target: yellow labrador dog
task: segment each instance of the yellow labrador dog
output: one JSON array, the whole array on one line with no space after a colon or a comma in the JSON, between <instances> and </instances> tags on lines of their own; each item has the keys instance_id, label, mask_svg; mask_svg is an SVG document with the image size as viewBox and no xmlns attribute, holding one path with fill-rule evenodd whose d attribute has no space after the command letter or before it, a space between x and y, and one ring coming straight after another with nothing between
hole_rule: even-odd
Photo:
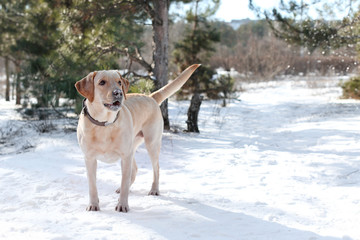
<instances>
[{"instance_id":1,"label":"yellow labrador dog","mask_svg":"<svg viewBox=\"0 0 360 240\"><path fill-rule=\"evenodd\" d=\"M128 199L129 189L135 179L137 171L137 166L134 157L134 153L139 145L144 142L152 163L153 169L153 182L149 195L159 195L159 157L163 127L163 120L159 106L165 99L169 97L181 88L192 74L200 65L195 64L189 67L180 74L176 79L157 91L148 96L140 94L127 94L129 87L129 82L121 76L119 72L114 70L106 71L93 72L74 84L77 90L85 99L83 103L83 110L80 116L77 131L78 141L85 158L89 188L89 204L87 208L88 211L100 211L98 194L96 184L96 178L97 160L109 163L113 163L121 158L122 177L121 186L116 192L121 193L115 210L121 212L125 212L129 211Z\"/></svg>"}]
</instances>

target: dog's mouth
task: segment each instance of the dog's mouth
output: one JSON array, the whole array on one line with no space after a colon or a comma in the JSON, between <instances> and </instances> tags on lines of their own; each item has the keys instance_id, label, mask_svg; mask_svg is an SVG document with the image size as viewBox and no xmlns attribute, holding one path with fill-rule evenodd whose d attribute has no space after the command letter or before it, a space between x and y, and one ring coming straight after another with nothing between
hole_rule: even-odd
<instances>
[{"instance_id":1,"label":"dog's mouth","mask_svg":"<svg viewBox=\"0 0 360 240\"><path fill-rule=\"evenodd\" d=\"M113 111L116 111L120 109L121 107L121 102L120 100L116 100L114 101L110 104L106 103L104 103L104 106Z\"/></svg>"}]
</instances>

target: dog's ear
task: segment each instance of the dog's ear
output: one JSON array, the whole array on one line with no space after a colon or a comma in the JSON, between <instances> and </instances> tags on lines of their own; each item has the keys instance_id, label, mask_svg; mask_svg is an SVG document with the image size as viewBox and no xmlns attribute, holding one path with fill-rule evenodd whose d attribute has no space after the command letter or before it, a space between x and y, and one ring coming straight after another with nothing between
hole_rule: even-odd
<instances>
[{"instance_id":1,"label":"dog's ear","mask_svg":"<svg viewBox=\"0 0 360 240\"><path fill-rule=\"evenodd\" d=\"M129 87L130 84L128 80L124 78L122 78L122 82L123 82L122 86L122 90L124 94L126 100L126 94L128 93Z\"/></svg>"},{"instance_id":2,"label":"dog's ear","mask_svg":"<svg viewBox=\"0 0 360 240\"><path fill-rule=\"evenodd\" d=\"M121 73L118 71L117 70L118 75L119 75L122 82L121 87L122 87L122 91L124 95L125 100L127 99L126 94L128 93L129 87L130 84L128 80L122 77Z\"/></svg>"},{"instance_id":3,"label":"dog's ear","mask_svg":"<svg viewBox=\"0 0 360 240\"><path fill-rule=\"evenodd\" d=\"M77 90L82 96L86 98L91 102L94 100L94 79L96 75L96 72L91 72L84 78L76 82L75 86Z\"/></svg>"}]
</instances>

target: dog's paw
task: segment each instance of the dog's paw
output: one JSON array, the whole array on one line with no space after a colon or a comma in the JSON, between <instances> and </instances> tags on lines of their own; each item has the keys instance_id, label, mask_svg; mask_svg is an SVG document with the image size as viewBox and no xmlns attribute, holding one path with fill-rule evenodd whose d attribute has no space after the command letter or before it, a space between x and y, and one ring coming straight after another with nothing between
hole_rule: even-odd
<instances>
[{"instance_id":1,"label":"dog's paw","mask_svg":"<svg viewBox=\"0 0 360 240\"><path fill-rule=\"evenodd\" d=\"M115 208L115 211L119 212L123 212L125 213L129 211L130 209L128 204L122 204L119 202Z\"/></svg>"},{"instance_id":2,"label":"dog's paw","mask_svg":"<svg viewBox=\"0 0 360 240\"><path fill-rule=\"evenodd\" d=\"M86 209L88 211L100 211L100 208L98 204L89 204Z\"/></svg>"},{"instance_id":3,"label":"dog's paw","mask_svg":"<svg viewBox=\"0 0 360 240\"><path fill-rule=\"evenodd\" d=\"M160 191L157 189L151 189L149 193L148 194L148 195L159 196L160 195Z\"/></svg>"}]
</instances>

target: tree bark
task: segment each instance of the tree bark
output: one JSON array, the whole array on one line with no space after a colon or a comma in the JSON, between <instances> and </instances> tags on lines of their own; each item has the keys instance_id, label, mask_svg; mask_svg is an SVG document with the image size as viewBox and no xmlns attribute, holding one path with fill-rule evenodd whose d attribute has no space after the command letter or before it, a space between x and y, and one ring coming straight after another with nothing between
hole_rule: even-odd
<instances>
[{"instance_id":1,"label":"tree bark","mask_svg":"<svg viewBox=\"0 0 360 240\"><path fill-rule=\"evenodd\" d=\"M4 61L5 59L5 66L6 78L6 82L5 97L6 101L10 101L10 75L9 64L9 60L8 56L5 56Z\"/></svg>"},{"instance_id":2,"label":"tree bark","mask_svg":"<svg viewBox=\"0 0 360 240\"><path fill-rule=\"evenodd\" d=\"M20 63L18 62L15 63L16 75L16 90L15 88L16 94L16 103L17 105L21 104L21 94L20 77L20 71L21 73Z\"/></svg>"},{"instance_id":3,"label":"tree bark","mask_svg":"<svg viewBox=\"0 0 360 240\"><path fill-rule=\"evenodd\" d=\"M156 79L155 84L156 88L159 89L167 84L168 80L168 43L169 45L168 27L169 23L168 22L169 0L153 0L153 7L152 24L154 33L153 37L154 45L153 57L154 65L154 74ZM164 129L169 130L170 126L168 114L168 103L166 99L160 106L162 113L164 121Z\"/></svg>"},{"instance_id":4,"label":"tree bark","mask_svg":"<svg viewBox=\"0 0 360 240\"><path fill-rule=\"evenodd\" d=\"M194 132L199 133L198 122L198 117L200 109L200 108L203 98L198 92L195 92L191 100L190 106L187 114L188 118L186 122L187 124L187 132Z\"/></svg>"},{"instance_id":5,"label":"tree bark","mask_svg":"<svg viewBox=\"0 0 360 240\"><path fill-rule=\"evenodd\" d=\"M190 105L188 109L188 113L187 114L188 118L186 122L187 124L187 132L194 132L198 133L200 132L198 126L198 117L200 109L201 104L204 97L200 95L200 79L196 76L192 76L194 91L194 95L192 96ZM198 21L199 23L198 14L198 8L199 0L196 0L195 5L195 14L194 18L193 25L191 40L192 46L191 45L192 50L191 59L192 62L198 62L197 58L195 41L196 42L195 38L195 34L198 28Z\"/></svg>"}]
</instances>

